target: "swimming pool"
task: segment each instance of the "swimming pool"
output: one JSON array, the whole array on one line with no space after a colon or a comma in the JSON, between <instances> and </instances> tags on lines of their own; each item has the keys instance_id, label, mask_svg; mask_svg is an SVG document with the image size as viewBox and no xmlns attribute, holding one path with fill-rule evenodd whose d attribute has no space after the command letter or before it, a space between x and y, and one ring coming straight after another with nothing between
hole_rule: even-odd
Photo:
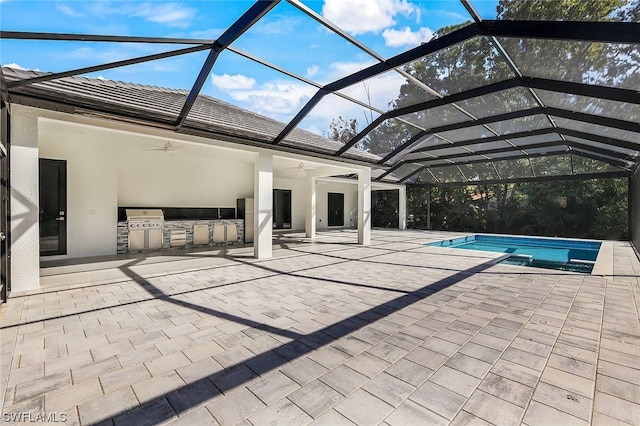
<instances>
[{"instance_id":1,"label":"swimming pool","mask_svg":"<svg viewBox=\"0 0 640 426\"><path fill-rule=\"evenodd\" d=\"M425 244L429 246L447 247L464 249L512 254L500 262L520 266L527 266L586 273L591 273L599 252L602 243L595 241L574 240L547 238L483 235L472 235L463 237Z\"/></svg>"}]
</instances>

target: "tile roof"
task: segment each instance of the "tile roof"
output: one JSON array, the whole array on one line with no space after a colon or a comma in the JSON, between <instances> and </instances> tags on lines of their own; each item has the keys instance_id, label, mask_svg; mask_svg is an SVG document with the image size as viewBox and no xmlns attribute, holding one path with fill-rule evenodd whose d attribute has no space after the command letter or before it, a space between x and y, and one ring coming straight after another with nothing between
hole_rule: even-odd
<instances>
[{"instance_id":1,"label":"tile roof","mask_svg":"<svg viewBox=\"0 0 640 426\"><path fill-rule=\"evenodd\" d=\"M187 90L174 89L116 81L83 77L65 77L9 88L9 95L25 95L64 104L72 107L98 110L141 119L148 119L169 125L176 122L189 93ZM219 100L207 95L200 94L185 121L185 126L206 132L219 133L237 138L263 142L271 148L275 148L270 142L284 129L285 124ZM331 155L340 149L344 144L301 129L294 129L280 144L306 153L310 151ZM2 72L7 82L11 82L43 76L49 74L44 72L3 67ZM345 157L368 162L378 162L382 157L351 147L344 155Z\"/></svg>"}]
</instances>

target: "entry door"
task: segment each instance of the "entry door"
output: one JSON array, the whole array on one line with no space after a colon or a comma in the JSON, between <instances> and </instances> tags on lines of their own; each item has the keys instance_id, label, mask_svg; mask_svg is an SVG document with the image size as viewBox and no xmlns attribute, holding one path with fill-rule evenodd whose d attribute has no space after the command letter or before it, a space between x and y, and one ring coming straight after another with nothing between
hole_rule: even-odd
<instances>
[{"instance_id":1,"label":"entry door","mask_svg":"<svg viewBox=\"0 0 640 426\"><path fill-rule=\"evenodd\" d=\"M53 255L66 254L67 249L66 244L67 237L66 232L66 225L67 221L66 212L66 161L62 160L40 159L39 189L40 215L40 255Z\"/></svg>"},{"instance_id":2,"label":"entry door","mask_svg":"<svg viewBox=\"0 0 640 426\"><path fill-rule=\"evenodd\" d=\"M344 226L344 193L328 193L328 226Z\"/></svg>"},{"instance_id":3,"label":"entry door","mask_svg":"<svg viewBox=\"0 0 640 426\"><path fill-rule=\"evenodd\" d=\"M291 190L273 189L273 229L291 229Z\"/></svg>"}]
</instances>

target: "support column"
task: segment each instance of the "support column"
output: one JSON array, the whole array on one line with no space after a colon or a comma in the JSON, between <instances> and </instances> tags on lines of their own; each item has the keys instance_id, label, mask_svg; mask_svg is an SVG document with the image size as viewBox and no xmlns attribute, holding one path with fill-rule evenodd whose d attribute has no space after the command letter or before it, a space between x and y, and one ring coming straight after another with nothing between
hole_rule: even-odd
<instances>
[{"instance_id":1,"label":"support column","mask_svg":"<svg viewBox=\"0 0 640 426\"><path fill-rule=\"evenodd\" d=\"M0 177L2 180L2 184L0 188L0 232L2 236L0 243L0 303L6 302L8 293L11 291L11 247L10 243L11 237L11 222L8 215L11 210L10 201L10 185L9 166L10 156L10 113L7 105L3 104L1 108L0 127L0 142L3 153L0 154Z\"/></svg>"},{"instance_id":2,"label":"support column","mask_svg":"<svg viewBox=\"0 0 640 426\"><path fill-rule=\"evenodd\" d=\"M11 245L11 283L13 292L18 292L36 289L40 287L39 273L39 167L38 148L38 117L31 109L13 104L12 110L10 136L11 140L10 169L11 195L11 231L9 244Z\"/></svg>"},{"instance_id":3,"label":"support column","mask_svg":"<svg viewBox=\"0 0 640 426\"><path fill-rule=\"evenodd\" d=\"M310 171L307 171L306 181L308 193L308 197L306 205L306 210L305 231L306 237L311 239L315 239L316 235L316 219L317 179L316 177L312 175Z\"/></svg>"},{"instance_id":4,"label":"support column","mask_svg":"<svg viewBox=\"0 0 640 426\"><path fill-rule=\"evenodd\" d=\"M366 168L358 173L358 244L363 245L369 245L371 237L371 169Z\"/></svg>"},{"instance_id":5,"label":"support column","mask_svg":"<svg viewBox=\"0 0 640 426\"><path fill-rule=\"evenodd\" d=\"M407 225L406 210L406 203L407 199L406 192L406 186L402 186L398 191L399 195L398 213L399 217L399 230L405 230Z\"/></svg>"},{"instance_id":6,"label":"support column","mask_svg":"<svg viewBox=\"0 0 640 426\"><path fill-rule=\"evenodd\" d=\"M255 231L254 240L254 257L258 259L266 259L272 257L272 230L273 208L273 154L260 153L256 159L254 171L254 227Z\"/></svg>"},{"instance_id":7,"label":"support column","mask_svg":"<svg viewBox=\"0 0 640 426\"><path fill-rule=\"evenodd\" d=\"M431 197L432 187L430 184L428 188L427 201L427 229L431 230Z\"/></svg>"}]
</instances>

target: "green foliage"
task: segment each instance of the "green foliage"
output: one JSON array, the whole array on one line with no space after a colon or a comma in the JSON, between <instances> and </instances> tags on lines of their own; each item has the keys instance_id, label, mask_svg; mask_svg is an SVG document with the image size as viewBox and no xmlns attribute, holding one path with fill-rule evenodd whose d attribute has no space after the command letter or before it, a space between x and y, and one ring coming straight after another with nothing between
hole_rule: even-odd
<instances>
[{"instance_id":1,"label":"green foliage","mask_svg":"<svg viewBox=\"0 0 640 426\"><path fill-rule=\"evenodd\" d=\"M520 208L530 223L522 227L521 232L512 232L540 235L603 239L628 239L627 218L627 179L603 179L601 180L579 180L532 184L525 184L521 189L525 198Z\"/></svg>"},{"instance_id":2,"label":"green foliage","mask_svg":"<svg viewBox=\"0 0 640 426\"><path fill-rule=\"evenodd\" d=\"M330 139L344 143L349 141L358 133L357 128L358 124L356 119L346 119L339 115L338 119L332 119L329 127L329 131L326 137Z\"/></svg>"},{"instance_id":3,"label":"green foliage","mask_svg":"<svg viewBox=\"0 0 640 426\"><path fill-rule=\"evenodd\" d=\"M434 229L578 237L623 239L628 237L627 220L627 189L625 179L567 181L431 188L431 217L427 218L428 190L423 187L414 187L408 192L409 225L418 228L428 227L429 221ZM640 51L635 44L616 44L540 39L501 38L497 39L524 75L583 83L631 89L640 88ZM403 70L425 85L445 96L514 77L515 73L487 37L475 37L406 64ZM523 159L497 160L491 163L429 168L413 177L419 183L444 183L463 180L463 176L472 181L526 178L536 176L564 176L610 171L612 166L579 155L562 154ZM499 0L496 19L523 20L612 21L638 22L640 18L640 0ZM423 129L470 119L450 105L413 113L409 116L386 120L362 139L358 147L381 156L402 145ZM640 117L640 109L625 103L548 91L535 90L546 106L634 121ZM526 89L515 88L458 102L458 106L479 118L540 106ZM412 146L445 148L449 142L493 136L489 130L476 126L432 136L417 142ZM491 123L491 128L501 134L532 130L550 126L545 116L530 116L501 123ZM395 109L434 99L434 95L407 79L391 106ZM381 195L381 200L375 208L386 209L375 214L384 223L392 223L393 206ZM618 130L596 127L588 127L602 136L629 139ZM441 37L468 24L464 23L439 29L433 37ZM340 129L333 138L345 142L350 126L331 126ZM555 117L558 127L589 126ZM589 145L590 141L572 141Z\"/></svg>"},{"instance_id":4,"label":"green foliage","mask_svg":"<svg viewBox=\"0 0 640 426\"><path fill-rule=\"evenodd\" d=\"M574 0L553 0L555 1L543 0L526 1L520 0L500 0L497 9L497 13L498 19L505 19L509 20L522 19L553 20L576 21L597 21L606 20L615 15L618 10L627 2L624 0L600 0L596 1Z\"/></svg>"},{"instance_id":5,"label":"green foliage","mask_svg":"<svg viewBox=\"0 0 640 426\"><path fill-rule=\"evenodd\" d=\"M482 185L463 187L433 187L431 191L431 228L439 230L534 235L602 239L624 240L629 239L627 201L628 191L626 178L559 181L555 182ZM425 228L427 221L428 190L424 187L409 187L408 192L408 216L421 219L408 224L415 228Z\"/></svg>"},{"instance_id":6,"label":"green foliage","mask_svg":"<svg viewBox=\"0 0 640 426\"><path fill-rule=\"evenodd\" d=\"M416 133L420 130L403 122L395 119L386 120L370 133L362 140L360 148L366 151L382 156L390 152L412 137Z\"/></svg>"},{"instance_id":7,"label":"green foliage","mask_svg":"<svg viewBox=\"0 0 640 426\"><path fill-rule=\"evenodd\" d=\"M398 211L399 207L399 196L397 190L377 190L372 192L372 226L380 228L397 228L399 221Z\"/></svg>"},{"instance_id":8,"label":"green foliage","mask_svg":"<svg viewBox=\"0 0 640 426\"><path fill-rule=\"evenodd\" d=\"M432 227L435 222L437 229L446 230L473 231L477 223L476 210L472 196L465 188L459 187L438 187L432 189Z\"/></svg>"}]
</instances>

